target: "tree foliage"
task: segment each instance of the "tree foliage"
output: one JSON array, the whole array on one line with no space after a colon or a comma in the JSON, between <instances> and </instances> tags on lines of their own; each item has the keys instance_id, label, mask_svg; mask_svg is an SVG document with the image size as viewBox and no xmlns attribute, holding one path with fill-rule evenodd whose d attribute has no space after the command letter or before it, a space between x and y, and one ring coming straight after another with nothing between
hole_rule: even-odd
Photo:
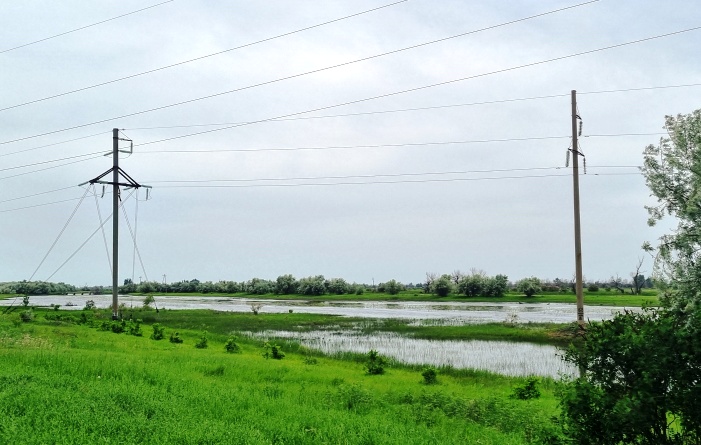
<instances>
[{"instance_id":1,"label":"tree foliage","mask_svg":"<svg viewBox=\"0 0 701 445\"><path fill-rule=\"evenodd\" d=\"M657 250L656 272L662 278L673 283L675 289L683 291L687 294L694 293L701 281L700 256L701 252L701 176L701 109L687 115L666 116L664 127L669 136L661 139L658 145L650 145L644 149L644 164L641 169L651 193L657 200L657 205L646 207L649 214L648 224L653 226L667 215L671 215L677 220L677 227L673 232L662 236L656 249L646 242L644 248L649 251Z\"/></svg>"},{"instance_id":2,"label":"tree foliage","mask_svg":"<svg viewBox=\"0 0 701 445\"><path fill-rule=\"evenodd\" d=\"M521 292L527 297L533 297L537 293L542 291L542 285L540 280L536 277L532 277L528 278L524 278L516 283L516 287L517 291Z\"/></svg>"},{"instance_id":3,"label":"tree foliage","mask_svg":"<svg viewBox=\"0 0 701 445\"><path fill-rule=\"evenodd\" d=\"M662 236L656 248L647 243L643 247L650 252L656 251L655 279L669 284L662 300L664 307L640 314L632 313L619 314L611 320L588 325L583 346L567 351L566 359L582 370L582 376L564 387L561 397L563 423L571 436L580 444L701 444L701 263L701 116L701 109L687 115L667 116L664 124L669 136L661 139L659 145L645 147L642 171L652 195L657 199L657 205L648 207L650 225L654 225L668 214L677 220L677 227L672 233Z\"/></svg>"},{"instance_id":4,"label":"tree foliage","mask_svg":"<svg viewBox=\"0 0 701 445\"><path fill-rule=\"evenodd\" d=\"M571 347L564 358L584 371L582 378L573 381L562 390L561 401L565 424L571 436L580 444L698 444L701 439L701 311L681 312L669 308L640 314L632 313L619 314L614 319L587 326L584 345L577 348Z\"/></svg>"}]
</instances>

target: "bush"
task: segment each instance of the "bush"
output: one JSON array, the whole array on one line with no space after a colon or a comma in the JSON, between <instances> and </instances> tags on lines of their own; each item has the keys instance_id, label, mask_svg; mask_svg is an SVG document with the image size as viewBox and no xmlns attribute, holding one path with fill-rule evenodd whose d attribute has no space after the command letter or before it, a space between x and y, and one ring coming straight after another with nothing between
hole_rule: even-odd
<instances>
[{"instance_id":1,"label":"bush","mask_svg":"<svg viewBox=\"0 0 701 445\"><path fill-rule=\"evenodd\" d=\"M206 349L208 346L207 332L205 331L195 345L196 348L201 349Z\"/></svg>"},{"instance_id":2,"label":"bush","mask_svg":"<svg viewBox=\"0 0 701 445\"><path fill-rule=\"evenodd\" d=\"M235 342L236 338L232 336L228 338L225 344L225 349L227 353L240 353L241 351L239 345Z\"/></svg>"},{"instance_id":3,"label":"bush","mask_svg":"<svg viewBox=\"0 0 701 445\"><path fill-rule=\"evenodd\" d=\"M137 336L141 337L143 334L141 327L142 320L140 319L136 319L138 320L131 320L127 323L126 328L127 333L130 335Z\"/></svg>"},{"instance_id":4,"label":"bush","mask_svg":"<svg viewBox=\"0 0 701 445\"><path fill-rule=\"evenodd\" d=\"M520 280L516 283L516 287L517 291L522 292L527 298L533 297L537 293L542 291L541 282L537 277L531 277Z\"/></svg>"},{"instance_id":5,"label":"bush","mask_svg":"<svg viewBox=\"0 0 701 445\"><path fill-rule=\"evenodd\" d=\"M34 319L34 314L31 309L27 309L19 314L20 320L25 323L30 322Z\"/></svg>"},{"instance_id":6,"label":"bush","mask_svg":"<svg viewBox=\"0 0 701 445\"><path fill-rule=\"evenodd\" d=\"M540 397L541 393L537 386L539 380L535 377L529 377L526 382L523 386L516 387L510 397L521 400L525 400L536 399Z\"/></svg>"},{"instance_id":7,"label":"bush","mask_svg":"<svg viewBox=\"0 0 701 445\"><path fill-rule=\"evenodd\" d=\"M152 327L153 331L150 337L151 339L156 340L162 340L165 336L164 332L165 328L160 325L159 323L155 323Z\"/></svg>"},{"instance_id":8,"label":"bush","mask_svg":"<svg viewBox=\"0 0 701 445\"><path fill-rule=\"evenodd\" d=\"M401 283L400 283L393 279L384 284L384 292L391 295L396 295L405 288L404 287Z\"/></svg>"},{"instance_id":9,"label":"bush","mask_svg":"<svg viewBox=\"0 0 701 445\"><path fill-rule=\"evenodd\" d=\"M264 350L263 357L267 359L272 358L278 360L284 359L285 355L282 351L280 346L275 344L271 344L267 341L264 345Z\"/></svg>"},{"instance_id":10,"label":"bush","mask_svg":"<svg viewBox=\"0 0 701 445\"><path fill-rule=\"evenodd\" d=\"M380 355L376 350L369 350L367 357L368 359L365 365L367 370L367 374L374 375L379 375L385 373L384 367L387 363L385 358Z\"/></svg>"},{"instance_id":11,"label":"bush","mask_svg":"<svg viewBox=\"0 0 701 445\"><path fill-rule=\"evenodd\" d=\"M96 306L94 300L87 300L84 307L83 306L83 310L92 310L96 308Z\"/></svg>"},{"instance_id":12,"label":"bush","mask_svg":"<svg viewBox=\"0 0 701 445\"><path fill-rule=\"evenodd\" d=\"M151 305L155 303L155 299L152 295L148 295L144 298L142 306L144 310L150 310L152 309Z\"/></svg>"},{"instance_id":13,"label":"bush","mask_svg":"<svg viewBox=\"0 0 701 445\"><path fill-rule=\"evenodd\" d=\"M29 306L30 298L28 295L24 295L22 299L22 303L25 308Z\"/></svg>"},{"instance_id":14,"label":"bush","mask_svg":"<svg viewBox=\"0 0 701 445\"><path fill-rule=\"evenodd\" d=\"M179 344L183 343L183 339L180 337L178 332L174 332L176 333L171 333L169 340L172 343Z\"/></svg>"},{"instance_id":15,"label":"bush","mask_svg":"<svg viewBox=\"0 0 701 445\"><path fill-rule=\"evenodd\" d=\"M453 288L452 280L450 275L444 274L439 278L432 282L430 287L433 294L437 295L439 297L446 297L452 292Z\"/></svg>"},{"instance_id":16,"label":"bush","mask_svg":"<svg viewBox=\"0 0 701 445\"><path fill-rule=\"evenodd\" d=\"M599 291L599 287L597 285L593 284L592 284L588 286L587 289L590 292L597 292Z\"/></svg>"},{"instance_id":17,"label":"bush","mask_svg":"<svg viewBox=\"0 0 701 445\"><path fill-rule=\"evenodd\" d=\"M423 370L422 374L423 380L424 378L423 383L427 385L437 384L438 383L437 376L437 370L432 367L428 367Z\"/></svg>"}]
</instances>

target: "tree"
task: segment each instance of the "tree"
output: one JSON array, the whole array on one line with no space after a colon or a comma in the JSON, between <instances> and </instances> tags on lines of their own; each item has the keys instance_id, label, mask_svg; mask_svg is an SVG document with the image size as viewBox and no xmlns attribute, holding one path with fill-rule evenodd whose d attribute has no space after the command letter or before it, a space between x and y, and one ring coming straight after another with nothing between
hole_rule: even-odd
<instances>
[{"instance_id":1,"label":"tree","mask_svg":"<svg viewBox=\"0 0 701 445\"><path fill-rule=\"evenodd\" d=\"M536 277L532 277L528 278L524 278L516 283L516 290L523 293L527 298L533 297L536 293L541 292L541 281Z\"/></svg>"},{"instance_id":2,"label":"tree","mask_svg":"<svg viewBox=\"0 0 701 445\"><path fill-rule=\"evenodd\" d=\"M641 290L645 283L645 278L640 272L644 259L644 258L640 257L634 272L631 272L632 282L632 289L634 294L639 295L641 294Z\"/></svg>"},{"instance_id":3,"label":"tree","mask_svg":"<svg viewBox=\"0 0 701 445\"><path fill-rule=\"evenodd\" d=\"M286 295L293 294L297 292L297 281L294 276L289 274L279 276L276 280L275 287L275 293L281 295Z\"/></svg>"},{"instance_id":4,"label":"tree","mask_svg":"<svg viewBox=\"0 0 701 445\"><path fill-rule=\"evenodd\" d=\"M565 386L561 394L561 402L564 426L576 443L589 445L600 444L698 444L701 439L701 331L701 311L686 313L668 309L657 311L651 310L641 314L628 312L616 315L614 319L588 325L583 346L570 348L564 358L584 372L582 377Z\"/></svg>"},{"instance_id":5,"label":"tree","mask_svg":"<svg viewBox=\"0 0 701 445\"><path fill-rule=\"evenodd\" d=\"M303 295L316 296L324 295L326 293L325 280L323 275L319 275L315 276L312 276L305 278L300 279L298 283L298 292Z\"/></svg>"},{"instance_id":6,"label":"tree","mask_svg":"<svg viewBox=\"0 0 701 445\"><path fill-rule=\"evenodd\" d=\"M471 274L462 277L458 284L458 291L462 294L469 298L474 297L482 296L484 294L485 282L486 281L484 276L480 274Z\"/></svg>"},{"instance_id":7,"label":"tree","mask_svg":"<svg viewBox=\"0 0 701 445\"><path fill-rule=\"evenodd\" d=\"M449 295L453 289L451 275L445 274L440 277L434 280L431 285L431 289L432 293L440 297L445 297Z\"/></svg>"},{"instance_id":8,"label":"tree","mask_svg":"<svg viewBox=\"0 0 701 445\"><path fill-rule=\"evenodd\" d=\"M396 295L401 291L405 289L404 285L403 285L399 282L398 282L394 279L393 279L383 284L384 288L384 292L391 295Z\"/></svg>"},{"instance_id":9,"label":"tree","mask_svg":"<svg viewBox=\"0 0 701 445\"><path fill-rule=\"evenodd\" d=\"M642 172L653 196L657 199L657 205L648 207L650 225L654 225L666 215L674 216L678 225L672 233L660 237L658 247L646 242L643 247L647 252L656 252L654 271L657 281L667 285L662 301L664 307L641 314L629 313L620 314L611 320L588 325L582 346L578 349L570 348L566 355L567 360L580 367L583 375L563 388L561 399L563 424L574 440L581 444L701 444L701 291L701 201L701 109L687 115L667 116L664 123L669 137L661 139L659 145L645 147Z\"/></svg>"},{"instance_id":10,"label":"tree","mask_svg":"<svg viewBox=\"0 0 701 445\"><path fill-rule=\"evenodd\" d=\"M649 243L644 244L644 249L649 252L656 251L655 274L673 283L674 289L692 296L694 288L698 289L701 282L700 256L701 252L701 205L699 198L701 194L701 109L686 115L666 116L664 127L668 134L667 138L661 138L659 144L646 146L644 153L644 163L641 169L651 193L657 200L657 206L645 206L649 214L648 225L653 226L667 215L673 216L677 222L676 230L661 237L656 249Z\"/></svg>"}]
</instances>

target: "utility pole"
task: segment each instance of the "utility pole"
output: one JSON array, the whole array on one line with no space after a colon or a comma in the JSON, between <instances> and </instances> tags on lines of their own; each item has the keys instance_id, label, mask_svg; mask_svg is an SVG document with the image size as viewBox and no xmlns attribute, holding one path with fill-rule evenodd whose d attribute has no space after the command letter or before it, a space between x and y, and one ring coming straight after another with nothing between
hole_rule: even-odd
<instances>
[{"instance_id":1,"label":"utility pole","mask_svg":"<svg viewBox=\"0 0 701 445\"><path fill-rule=\"evenodd\" d=\"M576 274L576 281L575 286L576 294L577 316L577 322L580 327L584 328L583 286L582 260L581 237L580 212L579 185L579 164L578 162L580 154L578 147L578 119L582 119L577 115L576 91L572 89L571 94L572 116L572 143L573 173L573 191L574 213L575 260Z\"/></svg>"},{"instance_id":2,"label":"utility pole","mask_svg":"<svg viewBox=\"0 0 701 445\"><path fill-rule=\"evenodd\" d=\"M119 218L118 212L120 205L121 198L120 193L120 186L127 188L138 188L140 187L151 188L150 186L144 185L138 183L119 167L119 152L132 154L133 150L133 141L127 138L119 138L119 128L114 128L112 132L113 146L112 152L113 162L113 167L94 179L93 179L78 185L94 184L112 185L113 197L113 210L112 214L113 224L113 244L112 275L112 319L116 321L119 317L118 292L118 262ZM129 150L119 150L119 141L126 141L130 142L130 146ZM112 181L104 181L103 178L107 177L110 172L112 173ZM120 177L124 181L120 182Z\"/></svg>"}]
</instances>

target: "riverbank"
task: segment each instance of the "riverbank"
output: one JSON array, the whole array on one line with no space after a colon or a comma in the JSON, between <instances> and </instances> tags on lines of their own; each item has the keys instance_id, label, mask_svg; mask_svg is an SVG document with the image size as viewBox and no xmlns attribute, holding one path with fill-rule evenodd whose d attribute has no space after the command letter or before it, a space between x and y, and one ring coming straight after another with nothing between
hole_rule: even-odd
<instances>
[{"instance_id":1,"label":"riverbank","mask_svg":"<svg viewBox=\"0 0 701 445\"><path fill-rule=\"evenodd\" d=\"M370 301L425 302L463 302L486 303L567 303L576 304L576 296L571 293L545 293L528 298L521 294L511 293L499 298L469 298L457 295L450 295L446 297L439 297L419 291L403 291L395 295L377 292L368 292L361 294L326 295L314 296L294 294L290 295L268 294L261 295L245 293L228 294L224 293L151 293L147 294L135 293L129 294L136 296L152 295L156 297L166 298L170 296L183 296L225 298L241 298L263 300L317 301L321 302L334 301L359 301L366 302ZM656 290L646 289L640 295L624 294L608 291L586 292L584 296L585 305L596 306L635 307L657 306L659 302Z\"/></svg>"}]
</instances>

